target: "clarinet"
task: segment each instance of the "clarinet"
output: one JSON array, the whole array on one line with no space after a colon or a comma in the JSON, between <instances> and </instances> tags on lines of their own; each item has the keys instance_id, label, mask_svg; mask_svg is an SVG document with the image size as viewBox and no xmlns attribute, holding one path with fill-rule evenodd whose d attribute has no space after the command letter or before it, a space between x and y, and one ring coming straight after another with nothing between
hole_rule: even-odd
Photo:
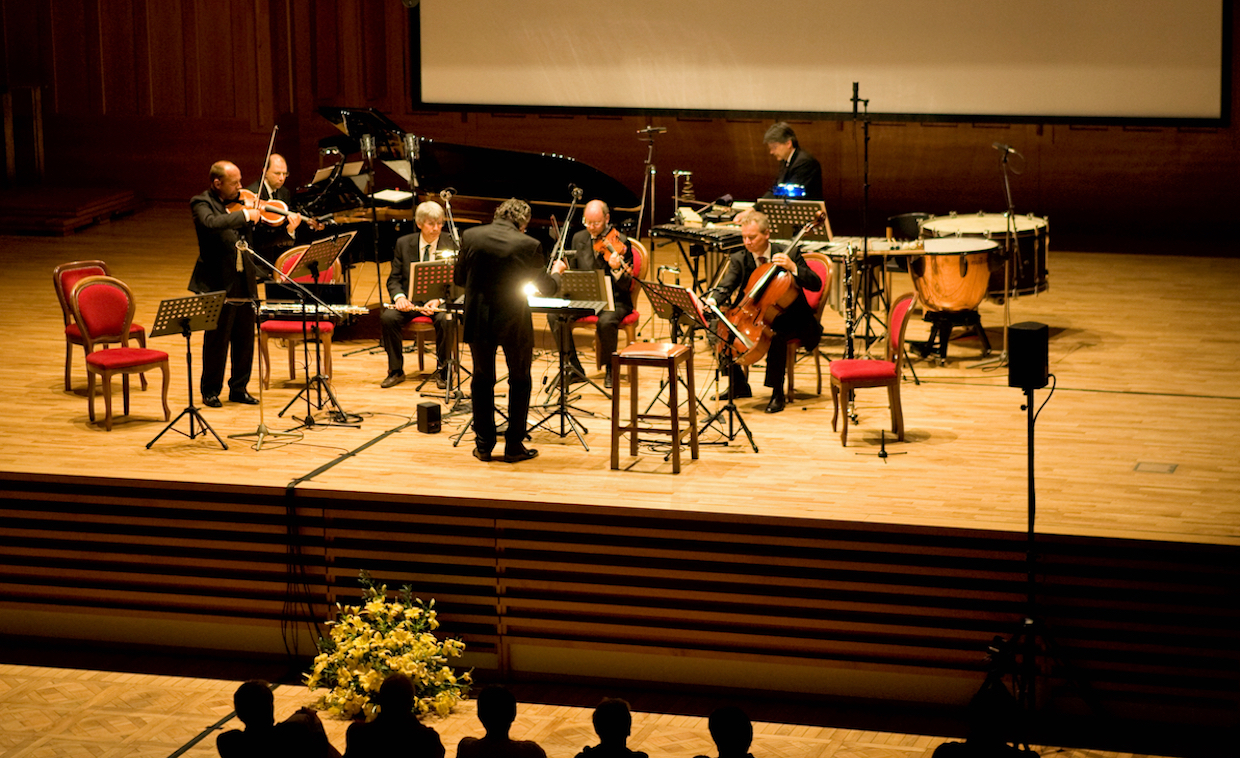
<instances>
[{"instance_id":1,"label":"clarinet","mask_svg":"<svg viewBox=\"0 0 1240 758\"><path fill-rule=\"evenodd\" d=\"M846 341L844 359L851 359L855 357L854 339L855 319L854 312L855 308L853 284L853 249L851 241L847 246L844 261L844 303L845 335Z\"/></svg>"}]
</instances>

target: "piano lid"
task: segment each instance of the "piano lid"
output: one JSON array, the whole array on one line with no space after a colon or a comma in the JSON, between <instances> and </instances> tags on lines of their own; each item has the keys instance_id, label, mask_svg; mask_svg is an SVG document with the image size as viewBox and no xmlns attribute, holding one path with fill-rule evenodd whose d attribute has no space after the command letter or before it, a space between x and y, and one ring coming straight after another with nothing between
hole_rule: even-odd
<instances>
[{"instance_id":1,"label":"piano lid","mask_svg":"<svg viewBox=\"0 0 1240 758\"><path fill-rule=\"evenodd\" d=\"M567 206L571 199L571 186L581 187L586 199L602 198L616 213L636 213L641 202L630 189L609 175L585 163L560 155L462 145L419 137L415 168L418 189L429 194L451 186L461 196L501 200L516 196L532 203L550 203ZM405 131L383 113L372 108L320 107L319 112L342 132L341 136L320 140L320 146L335 146L345 155L360 152L361 136L368 133L375 138L377 161L408 161L404 141Z\"/></svg>"}]
</instances>

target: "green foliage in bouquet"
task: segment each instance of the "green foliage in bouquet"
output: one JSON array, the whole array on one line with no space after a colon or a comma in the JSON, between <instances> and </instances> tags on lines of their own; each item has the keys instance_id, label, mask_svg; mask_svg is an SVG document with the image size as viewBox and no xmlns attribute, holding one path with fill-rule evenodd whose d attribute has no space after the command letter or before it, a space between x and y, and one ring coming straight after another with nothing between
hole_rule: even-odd
<instances>
[{"instance_id":1,"label":"green foliage in bouquet","mask_svg":"<svg viewBox=\"0 0 1240 758\"><path fill-rule=\"evenodd\" d=\"M397 599L388 599L386 585L376 585L364 570L359 579L364 588L362 606L338 606L336 621L330 623L330 637L317 640L319 652L307 677L308 689L327 689L315 706L334 716L351 719L363 713L370 720L377 712L376 698L382 681L391 673L406 673L414 682L416 698L415 705L419 717L433 712L442 717L448 715L457 702L466 698L472 681L469 672L457 675L448 664L450 658L460 657L466 645L456 638L439 640L433 632L439 627L432 598L428 603L413 597L411 587L403 587Z\"/></svg>"}]
</instances>

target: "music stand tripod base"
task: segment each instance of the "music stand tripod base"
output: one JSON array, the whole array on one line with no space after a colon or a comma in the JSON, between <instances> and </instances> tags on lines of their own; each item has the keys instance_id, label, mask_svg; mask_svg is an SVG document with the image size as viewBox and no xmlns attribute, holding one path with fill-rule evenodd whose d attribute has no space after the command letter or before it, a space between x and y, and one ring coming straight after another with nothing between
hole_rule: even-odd
<instances>
[{"instance_id":1,"label":"music stand tripod base","mask_svg":"<svg viewBox=\"0 0 1240 758\"><path fill-rule=\"evenodd\" d=\"M160 304L150 336L155 337L181 333L186 341L186 357L188 384L188 406L145 446L149 450L169 429L192 439L205 435L210 432L226 451L228 446L209 424L194 404L191 335L193 331L210 331L216 328L226 295L223 290L199 295L164 300ZM189 433L174 427L185 416L189 416ZM199 423L201 429L195 430L194 421Z\"/></svg>"}]
</instances>

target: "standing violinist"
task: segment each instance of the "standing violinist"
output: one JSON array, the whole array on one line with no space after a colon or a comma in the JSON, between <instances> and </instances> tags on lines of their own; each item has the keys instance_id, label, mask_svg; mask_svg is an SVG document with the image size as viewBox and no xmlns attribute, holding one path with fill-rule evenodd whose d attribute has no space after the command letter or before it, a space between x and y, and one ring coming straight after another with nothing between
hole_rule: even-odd
<instances>
[{"instance_id":1,"label":"standing violinist","mask_svg":"<svg viewBox=\"0 0 1240 758\"><path fill-rule=\"evenodd\" d=\"M238 203L242 186L240 169L229 161L219 161L212 165L209 174L210 189L190 199L199 252L188 289L199 294L224 290L227 297L216 328L204 333L200 389L205 407L219 407L226 363L231 352L232 369L229 383L229 401L247 404L258 404L246 389L252 371L256 317L252 302L257 298L255 267L249 255L236 248L238 241L250 242L252 224L259 219L259 211ZM237 203L231 211L229 204Z\"/></svg>"},{"instance_id":2,"label":"standing violinist","mask_svg":"<svg viewBox=\"0 0 1240 758\"><path fill-rule=\"evenodd\" d=\"M611 226L608 205L598 199L588 202L583 212L584 229L576 233L572 240L573 254L553 264L552 274L557 277L568 269L584 271L603 270L611 275L615 310L599 312L595 329L599 339L601 357L606 365L604 385L607 389L614 386L610 358L617 348L620 322L633 311L632 293L633 281L631 276L633 253L627 237ZM566 318L550 314L548 321L557 345L561 344L560 337ZM570 358L571 370L576 378L585 378L585 372L576 353L575 343ZM604 240L611 242L614 250L609 250Z\"/></svg>"},{"instance_id":3,"label":"standing violinist","mask_svg":"<svg viewBox=\"0 0 1240 758\"><path fill-rule=\"evenodd\" d=\"M294 245L294 239L301 220L300 216L295 215L281 218L275 224L261 223L254 228L255 249L264 259L273 264L281 254ZM262 178L250 185L247 189L255 194L260 201L275 200L283 202L285 206L291 208L292 202L292 191L285 186L289 172L285 159L279 154L273 153L269 159ZM259 270L260 278L265 278L269 271Z\"/></svg>"},{"instance_id":4,"label":"standing violinist","mask_svg":"<svg viewBox=\"0 0 1240 758\"><path fill-rule=\"evenodd\" d=\"M819 343L823 330L804 294L805 289L815 290L822 286L821 279L804 260L799 250L785 252L782 245L770 243L770 223L765 213L749 211L736 218L741 228L744 249L730 255L727 270L716 287L708 292L705 299L713 303L728 303L731 296L736 293L729 306L719 306L725 310L737 304L743 299L749 278L760 266L770 263L787 271L793 278L799 289L796 299L769 324L774 332L767 354L764 384L773 391L764 412L777 413L785 408L784 377L787 364L787 339L797 337L806 348L813 349ZM733 364L731 377L733 397L753 397L742 367Z\"/></svg>"}]
</instances>

